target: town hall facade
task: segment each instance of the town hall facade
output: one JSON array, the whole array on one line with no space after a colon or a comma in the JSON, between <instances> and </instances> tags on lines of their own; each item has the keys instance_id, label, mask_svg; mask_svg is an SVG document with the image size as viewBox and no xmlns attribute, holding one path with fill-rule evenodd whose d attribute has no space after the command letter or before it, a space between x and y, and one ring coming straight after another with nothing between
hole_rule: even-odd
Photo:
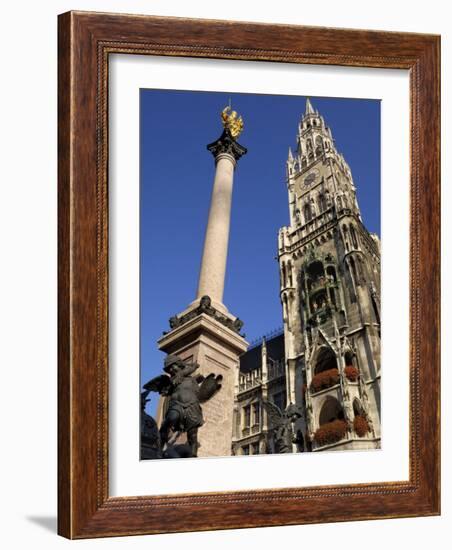
<instances>
[{"instance_id":1,"label":"town hall facade","mask_svg":"<svg viewBox=\"0 0 452 550\"><path fill-rule=\"evenodd\" d=\"M305 112L298 126L296 150L289 149L286 174L290 224L279 231L277 256L280 274L280 297L282 306L283 332L264 339L242 355L235 385L232 454L257 454L274 452L274 438L264 401L270 401L283 410L290 404L296 405L303 413L294 426L293 452L380 448L380 242L377 235L369 233L363 224L350 168L342 155L336 149L332 134L324 119L307 98Z\"/></svg>"}]
</instances>

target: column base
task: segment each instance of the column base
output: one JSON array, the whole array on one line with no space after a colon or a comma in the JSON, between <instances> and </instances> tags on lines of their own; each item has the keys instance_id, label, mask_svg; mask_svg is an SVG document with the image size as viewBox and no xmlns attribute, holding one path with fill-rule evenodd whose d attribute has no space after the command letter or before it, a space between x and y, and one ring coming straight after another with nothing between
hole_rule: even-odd
<instances>
[{"instance_id":1,"label":"column base","mask_svg":"<svg viewBox=\"0 0 452 550\"><path fill-rule=\"evenodd\" d=\"M210 309L208 313L200 312L176 326L158 341L159 349L169 354L173 354L188 362L197 362L200 366L198 373L206 376L211 373L223 375L222 387L211 399L202 405L204 421L204 425L199 429L198 438L200 445L198 452L198 457L230 456L232 447L233 410L234 404L234 387L238 377L239 363L239 357L248 349L248 343L242 335L225 324L224 313L215 317ZM164 403L164 398L160 400L157 421L160 426L163 415ZM198 310L189 308L176 318L183 320L185 313ZM228 314L229 321L232 327L236 318Z\"/></svg>"}]
</instances>

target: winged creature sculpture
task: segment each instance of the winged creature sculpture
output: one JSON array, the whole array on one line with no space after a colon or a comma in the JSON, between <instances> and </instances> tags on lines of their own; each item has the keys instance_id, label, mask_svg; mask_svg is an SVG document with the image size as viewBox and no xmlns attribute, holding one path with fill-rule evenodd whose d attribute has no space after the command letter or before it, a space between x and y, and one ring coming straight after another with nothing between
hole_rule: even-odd
<instances>
[{"instance_id":1,"label":"winged creature sculpture","mask_svg":"<svg viewBox=\"0 0 452 550\"><path fill-rule=\"evenodd\" d=\"M293 425L297 420L303 416L301 408L291 403L287 407L284 412L274 403L264 399L263 404L267 412L269 421L270 428L273 432L275 451L277 453L293 453L293 443L297 443L297 439L294 436Z\"/></svg>"},{"instance_id":2,"label":"winged creature sculpture","mask_svg":"<svg viewBox=\"0 0 452 550\"><path fill-rule=\"evenodd\" d=\"M187 436L187 441L190 451L189 455L195 457L199 448L198 437L198 430L204 422L201 404L207 401L221 389L222 375L209 374L206 378L202 375L192 376L200 366L196 363L187 363L174 355L168 355L165 360L164 369L165 373L154 378L144 385L145 390L153 391L168 397L168 407L160 428L160 436L162 449L167 446L168 455L171 443L169 440L171 432L180 434L185 432Z\"/></svg>"}]
</instances>

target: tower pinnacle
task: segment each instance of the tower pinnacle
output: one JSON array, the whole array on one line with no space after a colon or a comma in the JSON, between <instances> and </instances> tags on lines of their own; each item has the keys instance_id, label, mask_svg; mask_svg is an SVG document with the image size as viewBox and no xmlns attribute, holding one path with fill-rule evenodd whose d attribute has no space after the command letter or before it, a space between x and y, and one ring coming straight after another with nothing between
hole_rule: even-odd
<instances>
[{"instance_id":1,"label":"tower pinnacle","mask_svg":"<svg viewBox=\"0 0 452 550\"><path fill-rule=\"evenodd\" d=\"M313 108L309 98L307 96L306 100L306 104L305 115L311 114L315 114L315 112Z\"/></svg>"}]
</instances>

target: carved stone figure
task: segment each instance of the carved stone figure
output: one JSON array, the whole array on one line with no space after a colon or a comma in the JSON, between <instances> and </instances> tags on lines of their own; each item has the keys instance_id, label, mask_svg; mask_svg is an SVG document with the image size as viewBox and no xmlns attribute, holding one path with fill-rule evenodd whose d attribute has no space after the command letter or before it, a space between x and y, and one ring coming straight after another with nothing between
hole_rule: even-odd
<instances>
[{"instance_id":1,"label":"carved stone figure","mask_svg":"<svg viewBox=\"0 0 452 550\"><path fill-rule=\"evenodd\" d=\"M171 329L173 329L179 327L182 323L178 317L176 316L172 316L169 320L169 324Z\"/></svg>"},{"instance_id":2,"label":"carved stone figure","mask_svg":"<svg viewBox=\"0 0 452 550\"><path fill-rule=\"evenodd\" d=\"M237 333L239 333L243 327L243 322L238 318L233 320L216 309L212 305L210 296L205 295L201 297L200 302L198 307L181 316L172 316L169 320L171 330L179 327L202 314L208 315L214 318L223 325ZM165 331L164 334L168 334Z\"/></svg>"},{"instance_id":3,"label":"carved stone figure","mask_svg":"<svg viewBox=\"0 0 452 550\"><path fill-rule=\"evenodd\" d=\"M203 312L209 311L209 314L213 309L211 305L211 299L209 296L205 295L201 297L200 302L200 310Z\"/></svg>"},{"instance_id":4,"label":"carved stone figure","mask_svg":"<svg viewBox=\"0 0 452 550\"><path fill-rule=\"evenodd\" d=\"M302 415L301 409L292 403L289 404L284 412L275 404L267 400L263 400L263 404L268 414L270 428L273 432L274 445L276 454L293 453L293 444L299 442L294 436L293 425Z\"/></svg>"},{"instance_id":5,"label":"carved stone figure","mask_svg":"<svg viewBox=\"0 0 452 550\"><path fill-rule=\"evenodd\" d=\"M165 360L164 369L165 373L152 379L143 387L147 390L157 392L169 398L168 407L163 421L160 428L160 438L165 457L174 458L176 453L181 457L187 456L187 450L179 448L173 444L179 434L186 433L188 445L190 449L190 456L196 457L199 445L198 440L198 430L204 423L201 404L211 398L221 387L222 376L210 374L206 377L199 375L195 377L191 376L200 366L195 363L186 363L174 355L168 355ZM170 442L170 432L176 435Z\"/></svg>"}]
</instances>

